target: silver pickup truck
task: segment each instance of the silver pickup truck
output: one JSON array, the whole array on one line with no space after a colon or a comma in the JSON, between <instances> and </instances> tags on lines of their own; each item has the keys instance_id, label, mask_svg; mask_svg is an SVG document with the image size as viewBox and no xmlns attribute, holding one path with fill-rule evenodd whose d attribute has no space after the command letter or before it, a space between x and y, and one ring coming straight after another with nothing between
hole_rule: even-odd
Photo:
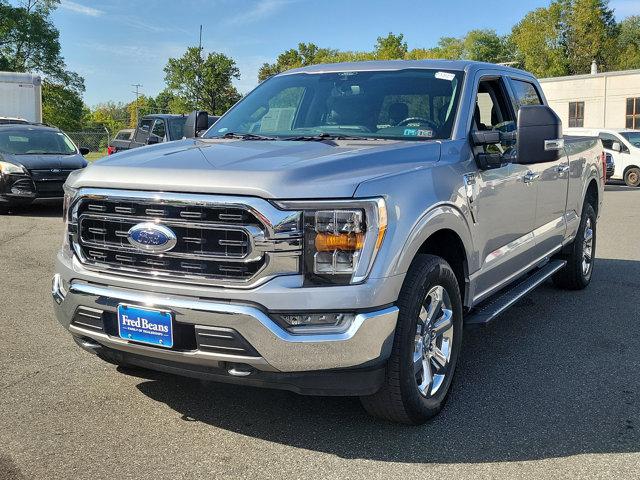
<instances>
[{"instance_id":1,"label":"silver pickup truck","mask_svg":"<svg viewBox=\"0 0 640 480\"><path fill-rule=\"evenodd\" d=\"M561 121L547 105L536 79L525 71L489 64L460 61L386 61L314 66L285 72L262 83L213 125L203 137L152 146L113 155L69 176L66 186L64 243L58 255L52 293L57 317L81 347L111 363L240 384L288 389L307 395L359 395L365 408L376 416L410 424L422 423L440 411L449 391L462 344L463 324L486 324L549 277L561 288L578 289L588 286L593 272L597 220L602 205L604 178L602 146L598 137L563 137Z\"/></svg>"}]
</instances>

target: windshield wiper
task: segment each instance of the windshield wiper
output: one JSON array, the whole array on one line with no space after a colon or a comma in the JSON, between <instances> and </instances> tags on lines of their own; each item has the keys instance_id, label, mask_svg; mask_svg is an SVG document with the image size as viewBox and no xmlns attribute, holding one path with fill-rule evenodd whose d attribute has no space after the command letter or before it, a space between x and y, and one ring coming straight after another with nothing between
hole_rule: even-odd
<instances>
[{"instance_id":1,"label":"windshield wiper","mask_svg":"<svg viewBox=\"0 0 640 480\"><path fill-rule=\"evenodd\" d=\"M249 140L266 140L264 141L278 140L277 138L249 133L244 133L244 134L232 132L228 132L218 138L236 139Z\"/></svg>"},{"instance_id":2,"label":"windshield wiper","mask_svg":"<svg viewBox=\"0 0 640 480\"><path fill-rule=\"evenodd\" d=\"M306 135L287 137L280 138L280 140L291 141L320 141L343 140L386 140L386 139L371 137L365 137L349 135L337 134L322 133L317 135Z\"/></svg>"}]
</instances>

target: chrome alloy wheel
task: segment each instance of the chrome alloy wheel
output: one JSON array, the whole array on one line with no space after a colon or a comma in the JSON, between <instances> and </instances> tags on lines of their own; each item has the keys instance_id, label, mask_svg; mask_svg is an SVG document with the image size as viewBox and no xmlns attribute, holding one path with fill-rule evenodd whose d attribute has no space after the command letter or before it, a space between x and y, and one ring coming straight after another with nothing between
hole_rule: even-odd
<instances>
[{"instance_id":1,"label":"chrome alloy wheel","mask_svg":"<svg viewBox=\"0 0 640 480\"><path fill-rule=\"evenodd\" d=\"M414 371L418 389L423 396L428 397L433 396L442 385L448 372L453 345L453 337L454 333L452 304L448 292L441 286L437 285L429 290L422 304L418 318L413 358Z\"/></svg>"},{"instance_id":2,"label":"chrome alloy wheel","mask_svg":"<svg viewBox=\"0 0 640 480\"><path fill-rule=\"evenodd\" d=\"M583 249L582 272L585 277L588 275L592 265L593 245L593 232L591 219L587 217L585 225L583 239Z\"/></svg>"}]
</instances>

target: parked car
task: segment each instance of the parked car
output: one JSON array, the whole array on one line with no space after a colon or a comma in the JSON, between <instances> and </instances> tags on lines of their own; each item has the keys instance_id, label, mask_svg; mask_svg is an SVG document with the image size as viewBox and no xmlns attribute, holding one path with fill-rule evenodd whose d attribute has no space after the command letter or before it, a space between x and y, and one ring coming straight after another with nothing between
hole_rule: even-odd
<instances>
[{"instance_id":1,"label":"parked car","mask_svg":"<svg viewBox=\"0 0 640 480\"><path fill-rule=\"evenodd\" d=\"M608 178L612 180L623 180L627 186L634 187L640 187L640 130L618 129L579 129L568 129L568 132L580 134L599 136L602 141L605 153L611 157L613 164L613 172Z\"/></svg>"},{"instance_id":2,"label":"parked car","mask_svg":"<svg viewBox=\"0 0 640 480\"><path fill-rule=\"evenodd\" d=\"M116 153L120 150L125 150L129 149L131 141L133 138L135 130L133 129L124 129L117 132L113 139L109 142L107 150L107 154L110 155Z\"/></svg>"},{"instance_id":3,"label":"parked car","mask_svg":"<svg viewBox=\"0 0 640 480\"><path fill-rule=\"evenodd\" d=\"M592 279L598 219L603 197L605 160L599 138L584 136L563 137L560 118L549 108L536 78L523 71L482 62L432 61L385 61L311 66L279 74L265 81L225 114L204 136L122 153L71 175L66 184L66 235L57 259L52 291L57 318L82 348L111 363L141 367L224 382L286 389L310 395L358 395L369 413L394 421L418 424L439 412L449 391L462 346L463 324L486 324L549 277L564 289L584 289Z\"/></svg>"},{"instance_id":4,"label":"parked car","mask_svg":"<svg viewBox=\"0 0 640 480\"><path fill-rule=\"evenodd\" d=\"M108 155L118 152L143 146L172 141L179 140L185 137L189 138L196 136L196 132L185 132L185 126L190 116L170 114L152 114L146 115L140 119L138 126L135 130L121 130L108 147ZM202 112L208 121L207 129L220 117L208 115L206 112ZM129 132L129 138L118 138L118 134Z\"/></svg>"},{"instance_id":5,"label":"parked car","mask_svg":"<svg viewBox=\"0 0 640 480\"><path fill-rule=\"evenodd\" d=\"M14 206L27 205L37 198L63 198L63 184L71 172L85 167L87 163L83 156L89 151L83 148L78 149L69 137L59 129L38 124L0 124L0 210L5 210Z\"/></svg>"}]
</instances>

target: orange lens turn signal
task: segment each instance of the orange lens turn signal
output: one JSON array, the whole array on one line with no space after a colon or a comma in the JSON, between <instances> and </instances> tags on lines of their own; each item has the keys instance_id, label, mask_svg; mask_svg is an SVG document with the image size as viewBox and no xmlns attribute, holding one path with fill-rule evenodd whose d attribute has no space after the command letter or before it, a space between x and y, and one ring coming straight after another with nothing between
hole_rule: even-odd
<instances>
[{"instance_id":1,"label":"orange lens turn signal","mask_svg":"<svg viewBox=\"0 0 640 480\"><path fill-rule=\"evenodd\" d=\"M315 247L318 252L329 252L337 250L348 251L352 251L361 250L364 244L364 233L338 234L318 233L315 238Z\"/></svg>"}]
</instances>

